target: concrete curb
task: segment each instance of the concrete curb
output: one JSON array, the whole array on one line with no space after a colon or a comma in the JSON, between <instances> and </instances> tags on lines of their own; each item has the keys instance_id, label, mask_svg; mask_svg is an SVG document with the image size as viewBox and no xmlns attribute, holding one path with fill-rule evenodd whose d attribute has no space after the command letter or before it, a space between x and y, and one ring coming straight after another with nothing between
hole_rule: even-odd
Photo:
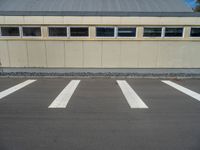
<instances>
[{"instance_id":1,"label":"concrete curb","mask_svg":"<svg viewBox=\"0 0 200 150\"><path fill-rule=\"evenodd\" d=\"M80 69L52 68L47 69L37 68L0 68L0 76L3 77L119 77L140 78L200 78L200 69L148 69L98 69L84 69L80 68Z\"/></svg>"}]
</instances>

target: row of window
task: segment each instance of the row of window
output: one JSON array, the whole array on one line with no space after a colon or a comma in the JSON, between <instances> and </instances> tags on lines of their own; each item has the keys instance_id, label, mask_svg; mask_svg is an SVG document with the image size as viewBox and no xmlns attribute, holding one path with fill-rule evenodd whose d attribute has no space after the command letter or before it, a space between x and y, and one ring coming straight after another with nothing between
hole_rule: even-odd
<instances>
[{"instance_id":1,"label":"row of window","mask_svg":"<svg viewBox=\"0 0 200 150\"><path fill-rule=\"evenodd\" d=\"M65 27L48 27L48 36L51 37L68 37L68 33L70 33L69 37L88 37L89 35L89 27L69 27L71 28ZM113 27L97 27L96 30L96 36L99 37L114 37L115 35L115 28ZM41 36L41 28L39 27L22 27L22 35L25 37L36 37ZM1 27L1 36L7 36L5 37L11 36L15 36L13 37L20 36L20 28L18 27ZM136 35L136 29L135 27L131 28L124 27L124 28L119 27L118 30L118 37L135 37Z\"/></svg>"},{"instance_id":2,"label":"row of window","mask_svg":"<svg viewBox=\"0 0 200 150\"><path fill-rule=\"evenodd\" d=\"M162 28L156 27L158 28L144 28L144 37L163 37L161 36L168 37L183 37L183 29L184 31L183 27L176 28L170 27Z\"/></svg>"},{"instance_id":3,"label":"row of window","mask_svg":"<svg viewBox=\"0 0 200 150\"><path fill-rule=\"evenodd\" d=\"M10 36L14 37L19 36L22 34L22 36L27 37L40 37L42 35L41 31L41 27L22 27L20 31L20 27L1 27L1 36L9 37ZM88 27L71 27L70 30L70 36L75 37L87 37L89 36L89 32ZM67 35L68 28L66 27L50 27L48 28L49 32L49 36L54 37L54 36L59 37L66 37Z\"/></svg>"},{"instance_id":4,"label":"row of window","mask_svg":"<svg viewBox=\"0 0 200 150\"><path fill-rule=\"evenodd\" d=\"M48 36L51 37L88 37L89 35L89 27L48 27ZM136 37L136 27L96 27L96 37ZM144 27L143 36L144 37L183 37L184 28L182 27ZM41 31L41 27L1 27L0 30L0 35L4 37L17 37L22 35L24 37L39 37L42 35ZM190 36L193 37L200 37L200 28L194 27L191 28Z\"/></svg>"}]
</instances>

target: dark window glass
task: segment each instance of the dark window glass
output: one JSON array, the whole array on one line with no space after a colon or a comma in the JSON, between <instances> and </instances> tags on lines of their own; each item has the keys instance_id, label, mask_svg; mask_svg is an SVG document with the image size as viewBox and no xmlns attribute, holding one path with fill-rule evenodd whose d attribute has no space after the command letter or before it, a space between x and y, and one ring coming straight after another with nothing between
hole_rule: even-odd
<instances>
[{"instance_id":1,"label":"dark window glass","mask_svg":"<svg viewBox=\"0 0 200 150\"><path fill-rule=\"evenodd\" d=\"M165 37L182 37L183 35L183 28L165 28Z\"/></svg>"},{"instance_id":2,"label":"dark window glass","mask_svg":"<svg viewBox=\"0 0 200 150\"><path fill-rule=\"evenodd\" d=\"M49 36L63 37L66 37L67 35L67 28L65 27L49 27Z\"/></svg>"},{"instance_id":3,"label":"dark window glass","mask_svg":"<svg viewBox=\"0 0 200 150\"><path fill-rule=\"evenodd\" d=\"M20 36L20 34L19 27L1 27L1 35L4 36Z\"/></svg>"},{"instance_id":4,"label":"dark window glass","mask_svg":"<svg viewBox=\"0 0 200 150\"><path fill-rule=\"evenodd\" d=\"M161 37L162 35L162 28L144 28L144 37Z\"/></svg>"},{"instance_id":5,"label":"dark window glass","mask_svg":"<svg viewBox=\"0 0 200 150\"><path fill-rule=\"evenodd\" d=\"M191 31L190 36L193 37L200 37L200 28L191 28Z\"/></svg>"},{"instance_id":6,"label":"dark window glass","mask_svg":"<svg viewBox=\"0 0 200 150\"><path fill-rule=\"evenodd\" d=\"M115 33L114 35L114 27L97 27L96 30L96 36L99 37L114 37Z\"/></svg>"},{"instance_id":7,"label":"dark window glass","mask_svg":"<svg viewBox=\"0 0 200 150\"><path fill-rule=\"evenodd\" d=\"M41 36L41 28L39 27L23 27L23 36Z\"/></svg>"},{"instance_id":8,"label":"dark window glass","mask_svg":"<svg viewBox=\"0 0 200 150\"><path fill-rule=\"evenodd\" d=\"M136 28L125 28L121 27L119 28L118 29L118 37L135 37L136 35Z\"/></svg>"},{"instance_id":9,"label":"dark window glass","mask_svg":"<svg viewBox=\"0 0 200 150\"><path fill-rule=\"evenodd\" d=\"M88 27L71 27L70 30L70 36L73 37L88 37L89 35L89 31Z\"/></svg>"}]
</instances>

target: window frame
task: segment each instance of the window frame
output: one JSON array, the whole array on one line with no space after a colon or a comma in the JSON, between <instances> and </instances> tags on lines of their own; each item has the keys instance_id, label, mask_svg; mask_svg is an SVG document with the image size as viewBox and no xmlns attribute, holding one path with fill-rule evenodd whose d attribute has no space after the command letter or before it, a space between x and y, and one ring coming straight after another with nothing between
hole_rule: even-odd
<instances>
[{"instance_id":1,"label":"window frame","mask_svg":"<svg viewBox=\"0 0 200 150\"><path fill-rule=\"evenodd\" d=\"M69 26L68 29L68 37L73 39L74 38L90 38L90 27L88 26ZM88 36L71 36L71 28L88 28Z\"/></svg>"},{"instance_id":2,"label":"window frame","mask_svg":"<svg viewBox=\"0 0 200 150\"><path fill-rule=\"evenodd\" d=\"M164 38L168 39L171 38L177 38L181 39L185 37L185 27L183 26L165 26L164 29ZM183 28L182 36L178 37L180 36L167 37L165 36L166 30L166 28Z\"/></svg>"},{"instance_id":3,"label":"window frame","mask_svg":"<svg viewBox=\"0 0 200 150\"><path fill-rule=\"evenodd\" d=\"M158 39L162 39L164 36L164 27L162 26L143 26L143 32L142 37L146 39L147 38L148 39L149 38ZM152 37L154 36L150 37L152 36L144 36L144 32L145 34L144 30L145 32L145 28L161 28L161 36L157 37Z\"/></svg>"},{"instance_id":4,"label":"window frame","mask_svg":"<svg viewBox=\"0 0 200 150\"><path fill-rule=\"evenodd\" d=\"M9 39L7 38L12 39L21 38L22 37L21 26L14 26L8 25L10 26L0 26L0 38ZM19 28L19 36L2 36L2 27L12 27L16 28L14 27Z\"/></svg>"},{"instance_id":5,"label":"window frame","mask_svg":"<svg viewBox=\"0 0 200 150\"><path fill-rule=\"evenodd\" d=\"M112 39L117 38L117 27L115 26L95 26L95 38L101 39L104 38L102 39L107 39L111 38ZM97 34L97 28L114 28L114 36L110 37L98 37Z\"/></svg>"},{"instance_id":6,"label":"window frame","mask_svg":"<svg viewBox=\"0 0 200 150\"><path fill-rule=\"evenodd\" d=\"M42 28L44 26L21 26L21 37L24 38L43 38L43 35ZM23 33L23 27L25 27L36 28L34 27L38 28L39 27L41 32L41 35L39 36L24 36Z\"/></svg>"},{"instance_id":7,"label":"window frame","mask_svg":"<svg viewBox=\"0 0 200 150\"><path fill-rule=\"evenodd\" d=\"M48 38L69 38L69 29L68 28L70 27L64 26L47 26ZM61 27L59 28L66 28L67 36L49 36L49 28L55 28L53 27L57 28Z\"/></svg>"},{"instance_id":8,"label":"window frame","mask_svg":"<svg viewBox=\"0 0 200 150\"><path fill-rule=\"evenodd\" d=\"M196 39L200 38L200 36L198 37L192 37L191 34L192 28L199 28L200 30L200 26L198 26L192 27L191 25L190 30L189 38L193 38Z\"/></svg>"},{"instance_id":9,"label":"window frame","mask_svg":"<svg viewBox=\"0 0 200 150\"><path fill-rule=\"evenodd\" d=\"M125 39L131 38L129 39L134 39L138 38L137 27L135 26L117 26L116 29L116 37L120 39L120 38ZM118 36L118 32L119 28L135 28L136 29L135 34L135 36L133 37L128 37L130 36L125 37L122 37Z\"/></svg>"}]
</instances>

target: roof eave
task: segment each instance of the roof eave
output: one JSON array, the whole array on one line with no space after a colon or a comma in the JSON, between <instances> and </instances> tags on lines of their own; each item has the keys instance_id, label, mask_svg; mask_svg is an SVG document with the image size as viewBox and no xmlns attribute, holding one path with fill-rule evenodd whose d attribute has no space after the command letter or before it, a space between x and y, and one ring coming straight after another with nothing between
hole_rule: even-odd
<instances>
[{"instance_id":1,"label":"roof eave","mask_svg":"<svg viewBox=\"0 0 200 150\"><path fill-rule=\"evenodd\" d=\"M0 11L0 16L117 16L128 16L151 17L200 17L200 13L192 12L89 12L83 11L85 12L73 11L74 12L70 11Z\"/></svg>"}]
</instances>

